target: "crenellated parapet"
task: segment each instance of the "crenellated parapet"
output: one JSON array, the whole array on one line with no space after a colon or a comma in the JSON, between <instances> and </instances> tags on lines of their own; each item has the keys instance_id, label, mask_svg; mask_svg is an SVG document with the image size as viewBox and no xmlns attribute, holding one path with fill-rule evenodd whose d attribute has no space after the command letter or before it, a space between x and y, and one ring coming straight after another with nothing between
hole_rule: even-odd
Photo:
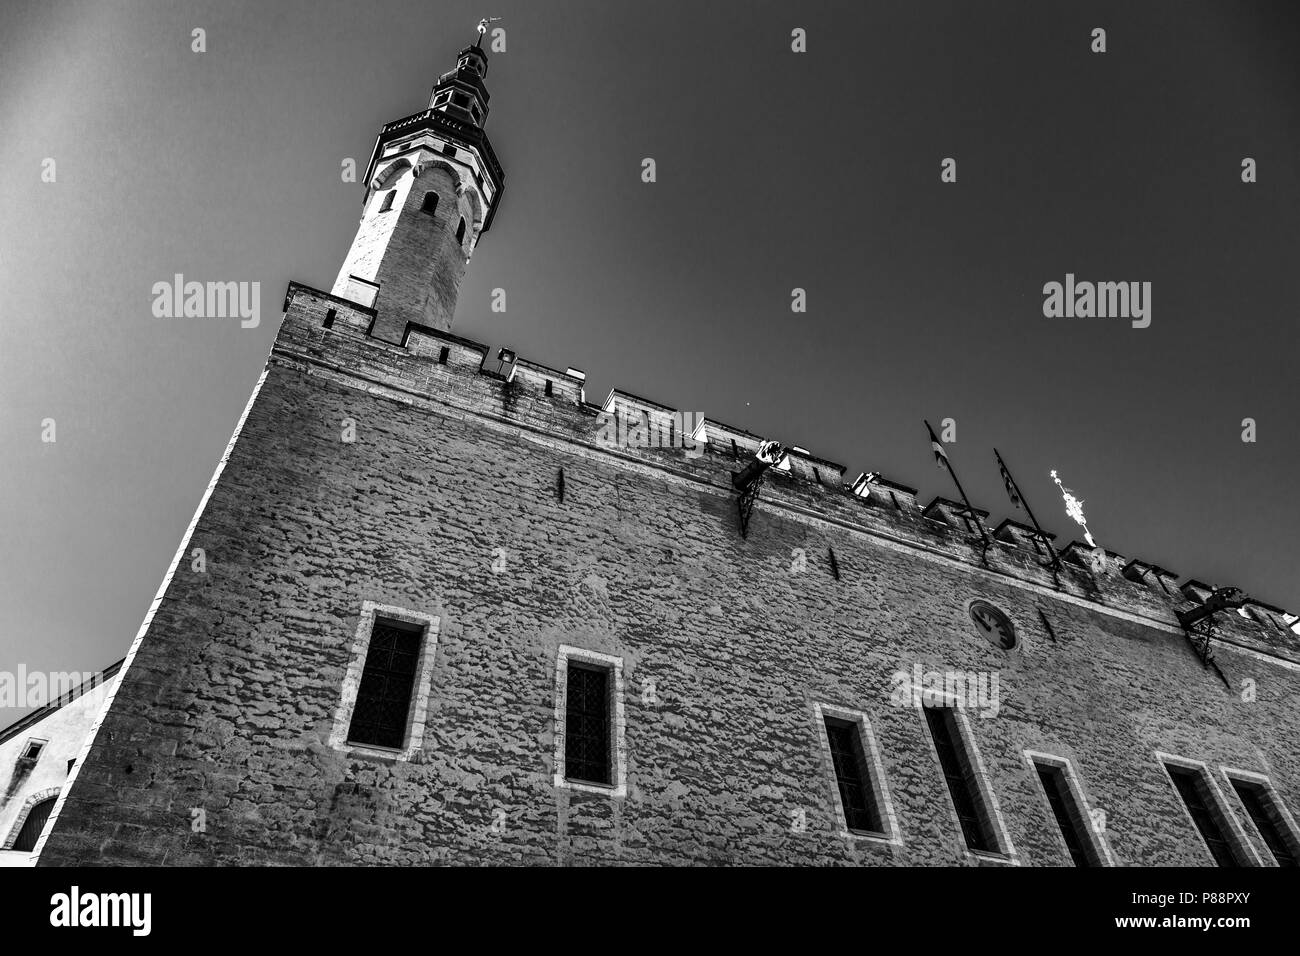
<instances>
[{"instance_id":1,"label":"crenellated parapet","mask_svg":"<svg viewBox=\"0 0 1300 956\"><path fill-rule=\"evenodd\" d=\"M397 343L375 334L376 309L292 282L285 297L285 314L272 354L272 362L321 375L400 401L443 406L517 428L547 442L567 442L576 453L607 456L624 467L650 469L672 481L687 482L720 496L735 496L731 476L752 461L765 436L615 388L598 405L586 401L586 374L574 368L562 370L507 353L504 360L486 345L440 329L409 322ZM843 465L788 445L788 455L766 472L757 514L769 508L835 534L865 534L889 546L911 549L1065 599L1083 602L1178 632L1177 612L1204 602L1216 589L1194 578L1179 584L1177 574L1151 562L1074 541L1062 547L1051 536L1009 517L992 527L988 512L940 496L921 505L916 489L871 472L847 482ZM1300 664L1296 614L1251 598L1239 610L1215 614L1216 639ZM1049 541L1060 561L1053 567ZM984 547L981 527L989 534Z\"/></svg>"}]
</instances>

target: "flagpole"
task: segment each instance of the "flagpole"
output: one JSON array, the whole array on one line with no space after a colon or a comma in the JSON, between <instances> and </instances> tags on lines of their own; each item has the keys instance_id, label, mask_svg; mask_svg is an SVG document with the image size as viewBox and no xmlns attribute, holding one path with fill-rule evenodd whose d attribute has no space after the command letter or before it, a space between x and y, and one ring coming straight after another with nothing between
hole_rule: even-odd
<instances>
[{"instance_id":1,"label":"flagpole","mask_svg":"<svg viewBox=\"0 0 1300 956\"><path fill-rule=\"evenodd\" d=\"M923 420L926 426L937 456L941 459L942 463L947 469L967 509L980 531L985 551L991 546L982 522L971 505L945 451L927 420Z\"/></svg>"},{"instance_id":2,"label":"flagpole","mask_svg":"<svg viewBox=\"0 0 1300 956\"><path fill-rule=\"evenodd\" d=\"M1051 559L1050 566L1054 572L1060 568L1060 560L1049 537L1045 534L1036 519L1029 504L999 452L995 447L995 455L1001 470L1010 481L1020 502L1024 505L1025 510L1033 525L1036 532L1046 543Z\"/></svg>"}]
</instances>

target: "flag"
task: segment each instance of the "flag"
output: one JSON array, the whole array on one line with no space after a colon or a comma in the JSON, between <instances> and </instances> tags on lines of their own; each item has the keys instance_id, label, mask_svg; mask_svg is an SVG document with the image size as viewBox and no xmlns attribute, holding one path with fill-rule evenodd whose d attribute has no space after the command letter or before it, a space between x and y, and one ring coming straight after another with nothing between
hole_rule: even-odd
<instances>
[{"instance_id":1,"label":"flag","mask_svg":"<svg viewBox=\"0 0 1300 956\"><path fill-rule=\"evenodd\" d=\"M1004 462L998 455L999 468L1002 479L1010 500L1014 507L1021 508L1021 500L1019 496L1014 482Z\"/></svg>"},{"instance_id":2,"label":"flag","mask_svg":"<svg viewBox=\"0 0 1300 956\"><path fill-rule=\"evenodd\" d=\"M986 552L990 544L983 523L979 518L966 495L944 448L927 420L924 420L936 459L936 465L941 468L947 468L967 512L974 521L979 530L980 536Z\"/></svg>"},{"instance_id":3,"label":"flag","mask_svg":"<svg viewBox=\"0 0 1300 956\"><path fill-rule=\"evenodd\" d=\"M951 468L946 451L927 421L926 424L932 444L932 448L935 454L937 467L942 468L946 467Z\"/></svg>"},{"instance_id":4,"label":"flag","mask_svg":"<svg viewBox=\"0 0 1300 956\"><path fill-rule=\"evenodd\" d=\"M1050 475L1061 490L1065 502L1067 515L1083 528L1085 533L1084 537L1090 547L1097 548L1096 544L1088 529L1085 515L1083 509L1083 500L1076 497L1069 488L1063 485L1055 470L1051 470Z\"/></svg>"},{"instance_id":5,"label":"flag","mask_svg":"<svg viewBox=\"0 0 1300 956\"><path fill-rule=\"evenodd\" d=\"M1018 487L999 451L994 447L994 452L1005 487L1012 504L1018 509L1022 508L1033 525L1036 536L1046 545L1050 559L1046 566L1051 568L1055 574L1060 568L1060 560L1053 547L1050 536L1044 533L1036 518L1028 501L1024 499Z\"/></svg>"}]
</instances>

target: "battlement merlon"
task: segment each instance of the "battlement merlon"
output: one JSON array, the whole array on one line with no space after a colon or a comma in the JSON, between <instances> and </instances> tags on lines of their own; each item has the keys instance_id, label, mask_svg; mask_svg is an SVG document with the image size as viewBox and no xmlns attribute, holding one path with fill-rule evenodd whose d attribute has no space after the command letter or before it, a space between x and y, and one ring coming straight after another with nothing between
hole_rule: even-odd
<instances>
[{"instance_id":1,"label":"battlement merlon","mask_svg":"<svg viewBox=\"0 0 1300 956\"><path fill-rule=\"evenodd\" d=\"M338 381L360 380L357 384L378 395L378 385L440 405L480 412L633 461L640 461L677 477L712 485L721 493L732 494L730 476L765 440L755 433L699 415L687 449L655 442L611 448L597 437L613 411L666 426L682 420L671 406L613 388L602 405L587 404L583 395L586 373L570 368L566 372L517 356L506 371L497 372L487 345L445 331L408 323L400 344L371 335L378 309L383 307L382 290L371 307L291 281L285 295L286 312L271 355L297 367L326 369ZM763 500L822 522L890 539L1116 610L1131 609L1170 628L1177 626L1176 608L1205 600L1215 589L1194 578L1176 586L1176 574L1155 564L1075 541L1059 551L1064 569L1055 576L1045 566L1032 529L1008 517L994 529L995 548L984 553L961 517L984 522L989 513L976 508L972 517L962 504L940 497L921 507L915 489L873 473L864 473L851 483L843 483L843 466L792 446L787 469L769 469L772 480ZM1220 614L1215 617L1220 639L1300 663L1300 617L1252 598L1242 612ZM1105 554L1105 565L1097 567L1098 553Z\"/></svg>"}]
</instances>

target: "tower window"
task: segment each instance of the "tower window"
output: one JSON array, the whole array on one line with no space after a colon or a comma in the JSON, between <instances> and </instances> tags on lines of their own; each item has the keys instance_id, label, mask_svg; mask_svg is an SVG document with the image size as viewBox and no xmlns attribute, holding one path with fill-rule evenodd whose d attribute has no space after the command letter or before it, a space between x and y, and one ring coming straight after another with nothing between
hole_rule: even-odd
<instances>
[{"instance_id":1,"label":"tower window","mask_svg":"<svg viewBox=\"0 0 1300 956\"><path fill-rule=\"evenodd\" d=\"M396 749L403 746L420 649L422 629L393 620L376 618L348 733L348 742Z\"/></svg>"},{"instance_id":2,"label":"tower window","mask_svg":"<svg viewBox=\"0 0 1300 956\"><path fill-rule=\"evenodd\" d=\"M1068 852L1075 866L1084 867L1103 865L1104 861L1090 836L1090 818L1086 809L1071 788L1066 766L1051 758L1044 757L1031 760L1043 789L1054 818L1064 840Z\"/></svg>"},{"instance_id":3,"label":"tower window","mask_svg":"<svg viewBox=\"0 0 1300 956\"><path fill-rule=\"evenodd\" d=\"M552 396L553 392L553 382L548 379L545 383L545 387L544 392L546 396Z\"/></svg>"},{"instance_id":4,"label":"tower window","mask_svg":"<svg viewBox=\"0 0 1300 956\"><path fill-rule=\"evenodd\" d=\"M831 716L823 716L823 724L837 786L841 814L848 830L853 832L880 834L886 832L882 816L873 791L867 760L863 747L859 725L855 722Z\"/></svg>"},{"instance_id":5,"label":"tower window","mask_svg":"<svg viewBox=\"0 0 1300 956\"><path fill-rule=\"evenodd\" d=\"M457 157L457 148L452 144L445 144L442 149L443 154L452 157Z\"/></svg>"},{"instance_id":6,"label":"tower window","mask_svg":"<svg viewBox=\"0 0 1300 956\"><path fill-rule=\"evenodd\" d=\"M443 347L440 348L438 363L443 365L447 364L449 353L449 347Z\"/></svg>"},{"instance_id":7,"label":"tower window","mask_svg":"<svg viewBox=\"0 0 1300 956\"><path fill-rule=\"evenodd\" d=\"M471 106L471 114L476 122L480 120L481 116L478 106L475 104Z\"/></svg>"},{"instance_id":8,"label":"tower window","mask_svg":"<svg viewBox=\"0 0 1300 956\"><path fill-rule=\"evenodd\" d=\"M1203 769L1167 762L1165 767L1194 825L1199 832L1217 865L1223 867L1238 867L1246 862L1244 853L1233 845L1229 832L1230 827L1224 813L1211 789L1212 785Z\"/></svg>"},{"instance_id":9,"label":"tower window","mask_svg":"<svg viewBox=\"0 0 1300 956\"><path fill-rule=\"evenodd\" d=\"M430 215L434 215L436 211L439 197L437 193L433 191L425 192L421 207L421 211Z\"/></svg>"},{"instance_id":10,"label":"tower window","mask_svg":"<svg viewBox=\"0 0 1300 956\"><path fill-rule=\"evenodd\" d=\"M380 213L386 212L391 210L395 196L395 190L388 190L385 194L379 210Z\"/></svg>"},{"instance_id":11,"label":"tower window","mask_svg":"<svg viewBox=\"0 0 1300 956\"><path fill-rule=\"evenodd\" d=\"M864 759L856 726L852 723L834 718L825 718L824 723L846 825L850 830L880 832L882 828L879 815L870 796L867 784Z\"/></svg>"},{"instance_id":12,"label":"tower window","mask_svg":"<svg viewBox=\"0 0 1300 956\"><path fill-rule=\"evenodd\" d=\"M452 94L452 102L457 106L463 109L468 109L470 102L468 95L457 92Z\"/></svg>"},{"instance_id":13,"label":"tower window","mask_svg":"<svg viewBox=\"0 0 1300 956\"><path fill-rule=\"evenodd\" d=\"M979 790L973 756L964 740L954 707L926 707L922 708L967 847L971 850L988 853L1002 853L995 834L993 824L984 806Z\"/></svg>"},{"instance_id":14,"label":"tower window","mask_svg":"<svg viewBox=\"0 0 1300 956\"><path fill-rule=\"evenodd\" d=\"M336 309L331 308L327 312L323 322L323 328L331 328L336 318L337 313Z\"/></svg>"},{"instance_id":15,"label":"tower window","mask_svg":"<svg viewBox=\"0 0 1300 956\"><path fill-rule=\"evenodd\" d=\"M456 238L457 242L463 244L466 228L466 224L464 218L462 217L459 222L456 233Z\"/></svg>"},{"instance_id":16,"label":"tower window","mask_svg":"<svg viewBox=\"0 0 1300 956\"><path fill-rule=\"evenodd\" d=\"M562 645L557 656L557 672L555 786L597 792L618 797L626 795L626 761L624 740L622 658Z\"/></svg>"},{"instance_id":17,"label":"tower window","mask_svg":"<svg viewBox=\"0 0 1300 956\"><path fill-rule=\"evenodd\" d=\"M439 621L438 617L364 601L330 739L330 746L349 753L364 754L369 750L380 750L390 759L411 759L423 745Z\"/></svg>"},{"instance_id":18,"label":"tower window","mask_svg":"<svg viewBox=\"0 0 1300 956\"><path fill-rule=\"evenodd\" d=\"M609 670L574 663L570 665L567 676L565 753L567 779L606 785L610 784L610 763Z\"/></svg>"},{"instance_id":19,"label":"tower window","mask_svg":"<svg viewBox=\"0 0 1300 956\"><path fill-rule=\"evenodd\" d=\"M1297 839L1294 830L1288 825L1284 811L1276 795L1266 783L1234 777L1229 777L1231 783L1251 819L1279 866L1289 868L1297 866Z\"/></svg>"}]
</instances>

